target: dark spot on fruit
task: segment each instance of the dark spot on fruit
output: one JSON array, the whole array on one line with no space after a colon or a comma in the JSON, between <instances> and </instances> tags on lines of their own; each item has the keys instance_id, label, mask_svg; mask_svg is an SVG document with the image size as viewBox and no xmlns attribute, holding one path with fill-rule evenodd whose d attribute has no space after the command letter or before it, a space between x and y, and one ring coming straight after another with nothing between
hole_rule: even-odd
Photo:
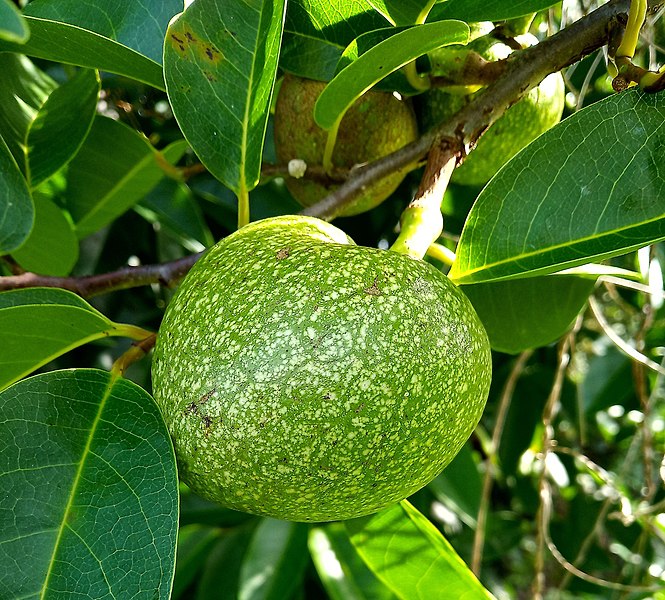
<instances>
[{"instance_id":1,"label":"dark spot on fruit","mask_svg":"<svg viewBox=\"0 0 665 600\"><path fill-rule=\"evenodd\" d=\"M196 414L198 411L198 405L193 401L187 405L185 410L185 414Z\"/></svg>"},{"instance_id":2,"label":"dark spot on fruit","mask_svg":"<svg viewBox=\"0 0 665 600\"><path fill-rule=\"evenodd\" d=\"M365 406L365 404L366 403L362 402L355 411L356 413L360 413Z\"/></svg>"},{"instance_id":3,"label":"dark spot on fruit","mask_svg":"<svg viewBox=\"0 0 665 600\"><path fill-rule=\"evenodd\" d=\"M329 400L331 398L331 394L330 393L326 393L325 395L324 393L323 399L325 400Z\"/></svg>"},{"instance_id":4,"label":"dark spot on fruit","mask_svg":"<svg viewBox=\"0 0 665 600\"><path fill-rule=\"evenodd\" d=\"M377 284L378 278L377 276L370 287L364 289L364 292L369 295L375 296L379 296L383 294L382 293L381 289L380 289Z\"/></svg>"},{"instance_id":5,"label":"dark spot on fruit","mask_svg":"<svg viewBox=\"0 0 665 600\"><path fill-rule=\"evenodd\" d=\"M275 254L277 260L283 260L289 257L290 255L291 249L288 247L281 249L277 251L276 256Z\"/></svg>"},{"instance_id":6,"label":"dark spot on fruit","mask_svg":"<svg viewBox=\"0 0 665 600\"><path fill-rule=\"evenodd\" d=\"M214 387L213 389L201 396L199 400L198 404L201 405L207 402L217 390Z\"/></svg>"},{"instance_id":7,"label":"dark spot on fruit","mask_svg":"<svg viewBox=\"0 0 665 600\"><path fill-rule=\"evenodd\" d=\"M213 421L212 417L208 415L204 415L202 418L202 424L206 431L206 436L209 432L209 430L212 425Z\"/></svg>"}]
</instances>

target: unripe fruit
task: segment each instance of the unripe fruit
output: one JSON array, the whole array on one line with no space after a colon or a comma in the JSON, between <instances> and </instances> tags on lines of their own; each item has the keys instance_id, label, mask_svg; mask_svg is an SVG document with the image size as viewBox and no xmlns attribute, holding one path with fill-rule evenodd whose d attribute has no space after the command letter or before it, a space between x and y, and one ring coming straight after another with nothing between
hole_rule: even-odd
<instances>
[{"instance_id":1,"label":"unripe fruit","mask_svg":"<svg viewBox=\"0 0 665 600\"><path fill-rule=\"evenodd\" d=\"M345 169L373 161L395 151L416 139L417 131L416 119L410 104L388 93L369 91L356 101L345 114L340 124L332 157L333 166ZM282 164L294 159L301 159L309 166L321 166L328 133L317 125L313 117L314 104L325 86L325 83L286 75L280 87L275 108L274 134L277 157ZM408 172L403 170L380 180L349 205L342 214L346 216L362 213L376 206L392 194ZM310 206L329 194L335 186L327 187L309 179L297 179L290 177L286 179L287 187L296 200L304 206Z\"/></svg>"},{"instance_id":2,"label":"unripe fruit","mask_svg":"<svg viewBox=\"0 0 665 600\"><path fill-rule=\"evenodd\" d=\"M475 147L453 174L452 181L464 185L484 185L507 162L519 151L560 121L564 106L565 87L561 73L554 73L545 78L540 84L504 113L482 136ZM449 119L473 99L474 94L449 93L444 87L427 92L421 100L421 116L423 128L427 129ZM443 48L433 54L432 61L434 75L446 75L446 61L452 60L459 61L466 52L475 51L486 60L498 60L506 57L513 51L507 45L487 35L474 41L462 50ZM520 38L531 38L535 42L534 36L520 36Z\"/></svg>"},{"instance_id":3,"label":"unripe fruit","mask_svg":"<svg viewBox=\"0 0 665 600\"><path fill-rule=\"evenodd\" d=\"M491 374L490 352L487 337L469 301L450 280L427 263L388 251L355 246L340 229L308 217L277 217L248 225L211 248L192 269L167 309L158 337L153 366L153 391L174 441L182 480L202 496L238 510L296 521L323 521L345 519L372 513L417 491L439 473L458 452L478 422L486 400Z\"/></svg>"}]
</instances>

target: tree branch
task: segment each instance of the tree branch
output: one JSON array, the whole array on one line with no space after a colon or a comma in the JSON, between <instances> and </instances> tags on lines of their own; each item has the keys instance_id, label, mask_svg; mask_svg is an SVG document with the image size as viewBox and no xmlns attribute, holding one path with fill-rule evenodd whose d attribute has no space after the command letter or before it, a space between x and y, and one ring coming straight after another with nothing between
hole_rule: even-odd
<instances>
[{"instance_id":1,"label":"tree branch","mask_svg":"<svg viewBox=\"0 0 665 600\"><path fill-rule=\"evenodd\" d=\"M134 267L125 267L118 270L102 274L79 277L62 277L44 276L29 272L10 276L0 277L0 291L32 287L57 287L71 291L83 297L90 297L113 291L131 288L156 283L167 286L172 287L183 278L202 254L198 253L177 260L161 264L145 265Z\"/></svg>"},{"instance_id":2,"label":"tree branch","mask_svg":"<svg viewBox=\"0 0 665 600\"><path fill-rule=\"evenodd\" d=\"M385 157L353 171L347 181L321 201L303 210L302 214L330 220L336 217L349 204L369 186L384 177L423 159L436 139L447 138L457 141L449 146L450 155L440 157L445 162L457 153L463 154L467 145L475 143L486 129L525 94L540 83L546 76L574 63L607 43L610 31L619 24L619 18L625 20L631 0L611 0L610 2L533 47L517 52L506 60L505 67L501 76L451 119L427 132L416 141ZM650 0L650 7L657 6L657 2Z\"/></svg>"}]
</instances>

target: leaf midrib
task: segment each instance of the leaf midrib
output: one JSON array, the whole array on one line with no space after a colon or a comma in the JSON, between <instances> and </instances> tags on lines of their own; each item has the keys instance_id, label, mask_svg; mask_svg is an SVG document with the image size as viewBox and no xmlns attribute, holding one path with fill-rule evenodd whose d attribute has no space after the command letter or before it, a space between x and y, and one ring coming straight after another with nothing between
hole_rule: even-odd
<instances>
[{"instance_id":1,"label":"leaf midrib","mask_svg":"<svg viewBox=\"0 0 665 600\"><path fill-rule=\"evenodd\" d=\"M67 519L72 507L73 502L79 485L88 454L90 454L92 442L102 416L107 401L115 384L117 377L110 375L104 394L100 402L99 407L92 424L91 429L74 478L72 488L66 504L63 515L47 570L46 577L40 593L40 599L43 600L47 592L49 580L52 573L54 564L60 545L65 528L69 528L72 532L76 533L67 523Z\"/></svg>"}]
</instances>

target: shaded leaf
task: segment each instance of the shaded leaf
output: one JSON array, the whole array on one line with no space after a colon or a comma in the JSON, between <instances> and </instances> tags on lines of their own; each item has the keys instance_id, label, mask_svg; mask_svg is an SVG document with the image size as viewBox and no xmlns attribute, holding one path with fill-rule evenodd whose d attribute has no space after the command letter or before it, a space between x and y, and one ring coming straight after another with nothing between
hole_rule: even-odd
<instances>
[{"instance_id":1,"label":"shaded leaf","mask_svg":"<svg viewBox=\"0 0 665 600\"><path fill-rule=\"evenodd\" d=\"M331 523L326 525L311 528L309 536L308 545L313 561L322 583L331 600L392 600L397 597L377 578L362 560L351 543L342 523Z\"/></svg>"},{"instance_id":2,"label":"shaded leaf","mask_svg":"<svg viewBox=\"0 0 665 600\"><path fill-rule=\"evenodd\" d=\"M201 209L195 200L189 187L172 179L163 179L142 201L136 209L139 213L151 222L159 221L161 225L168 227L181 241L185 247L194 252L200 251L205 247L211 246L214 242L213 236L205 222Z\"/></svg>"},{"instance_id":3,"label":"shaded leaf","mask_svg":"<svg viewBox=\"0 0 665 600\"><path fill-rule=\"evenodd\" d=\"M34 187L52 175L71 160L83 143L90 129L96 110L100 87L99 77L95 71L85 69L79 71L73 78L54 89L40 108L29 125L27 133L27 144L28 169L30 185Z\"/></svg>"},{"instance_id":4,"label":"shaded leaf","mask_svg":"<svg viewBox=\"0 0 665 600\"><path fill-rule=\"evenodd\" d=\"M78 296L68 291L56 288L28 288L0 293L0 327L3 342L0 346L0 389L21 378L58 356L87 342L109 336L141 337L137 332L135 336L131 327L113 323Z\"/></svg>"},{"instance_id":5,"label":"shaded leaf","mask_svg":"<svg viewBox=\"0 0 665 600\"><path fill-rule=\"evenodd\" d=\"M496 279L548 273L616 255L665 239L665 212L662 199L665 193L665 175L660 167L665 140L665 96L631 91L611 96L572 115L534 141L505 165L482 191L470 212L461 237L450 276L456 283L477 283Z\"/></svg>"},{"instance_id":6,"label":"shaded leaf","mask_svg":"<svg viewBox=\"0 0 665 600\"><path fill-rule=\"evenodd\" d=\"M464 523L475 529L478 512L480 508L480 500L482 492L482 483L477 464L474 460L470 445L467 443L446 468L429 485L430 490L434 493L438 500L442 502L457 514Z\"/></svg>"},{"instance_id":7,"label":"shaded leaf","mask_svg":"<svg viewBox=\"0 0 665 600\"><path fill-rule=\"evenodd\" d=\"M238 588L241 566L257 521L249 523L245 526L236 528L224 533L223 536L211 550L204 564L196 595L196 600L238 600Z\"/></svg>"},{"instance_id":8,"label":"shaded leaf","mask_svg":"<svg viewBox=\"0 0 665 600\"><path fill-rule=\"evenodd\" d=\"M39 191L33 194L35 208L35 216L34 225L28 238L20 248L12 253L13 257L23 269L44 275L65 276L69 274L76 263L79 254L78 241L73 226L61 209L44 194Z\"/></svg>"},{"instance_id":9,"label":"shaded leaf","mask_svg":"<svg viewBox=\"0 0 665 600\"><path fill-rule=\"evenodd\" d=\"M394 25L400 26L405 25L412 25L423 21L423 17L429 12L430 5L435 3L430 0L368 0L369 3L381 14Z\"/></svg>"},{"instance_id":10,"label":"shaded leaf","mask_svg":"<svg viewBox=\"0 0 665 600\"><path fill-rule=\"evenodd\" d=\"M430 13L428 21L447 19L460 19L468 22L491 21L498 21L510 19L530 14L558 4L558 1L548 0L517 0L510 2L503 0L448 0L445 2L437 3Z\"/></svg>"},{"instance_id":11,"label":"shaded leaf","mask_svg":"<svg viewBox=\"0 0 665 600\"><path fill-rule=\"evenodd\" d=\"M217 543L221 535L220 529L214 527L195 525L184 526L180 523L176 561L176 566L172 597L177 600L181 596L185 597L188 587L192 584L203 567L205 559L213 546Z\"/></svg>"},{"instance_id":12,"label":"shaded leaf","mask_svg":"<svg viewBox=\"0 0 665 600\"><path fill-rule=\"evenodd\" d=\"M30 35L29 28L26 21L11 0L0 0L0 39L18 43L23 43L27 41Z\"/></svg>"},{"instance_id":13,"label":"shaded leaf","mask_svg":"<svg viewBox=\"0 0 665 600\"><path fill-rule=\"evenodd\" d=\"M81 149L70 165L66 197L68 208L74 220L77 234L81 239L110 223L141 200L165 175L164 165L172 165L180 159L187 146L183 140L174 142L159 153L152 147L146 138L124 124L98 115Z\"/></svg>"},{"instance_id":14,"label":"shaded leaf","mask_svg":"<svg viewBox=\"0 0 665 600\"><path fill-rule=\"evenodd\" d=\"M215 0L198 0L169 25L164 51L166 86L175 116L187 140L209 171L235 192L241 195L259 182L262 153L272 92L276 74L285 7L284 0L256 3L226 3L223 10Z\"/></svg>"},{"instance_id":15,"label":"shaded leaf","mask_svg":"<svg viewBox=\"0 0 665 600\"><path fill-rule=\"evenodd\" d=\"M353 102L380 80L420 56L438 47L456 43L467 43L470 28L465 23L454 21L443 21L413 27L399 32L369 49L336 75L319 96L315 105L314 116L318 126L329 130L343 115Z\"/></svg>"},{"instance_id":16,"label":"shaded leaf","mask_svg":"<svg viewBox=\"0 0 665 600\"><path fill-rule=\"evenodd\" d=\"M0 41L0 52L19 52L30 56L68 64L96 69L125 76L163 90L164 84L161 65L136 51L99 34L64 23L32 17L25 17L31 32L30 40L24 45Z\"/></svg>"},{"instance_id":17,"label":"shaded leaf","mask_svg":"<svg viewBox=\"0 0 665 600\"><path fill-rule=\"evenodd\" d=\"M308 558L307 549L307 539L308 527L304 524L266 518L262 520L255 531L244 558L240 572L238 600L281 600L289 598L301 584Z\"/></svg>"},{"instance_id":18,"label":"shaded leaf","mask_svg":"<svg viewBox=\"0 0 665 600\"><path fill-rule=\"evenodd\" d=\"M0 73L2 73L2 84L0 88L0 134L4 139L21 171L27 176L28 172L26 148L26 141L29 130L40 109L56 86L55 82L32 63L27 57L10 53L0 53Z\"/></svg>"},{"instance_id":19,"label":"shaded leaf","mask_svg":"<svg viewBox=\"0 0 665 600\"><path fill-rule=\"evenodd\" d=\"M1 598L64 597L169 598L174 568L178 505L175 459L170 438L155 402L143 389L128 381L97 370L52 371L17 383L0 394L0 437L3 441L3 451L0 455L0 559L5 568L0 584Z\"/></svg>"},{"instance_id":20,"label":"shaded leaf","mask_svg":"<svg viewBox=\"0 0 665 600\"><path fill-rule=\"evenodd\" d=\"M25 14L36 18L73 25L87 31L91 31L133 50L157 63L161 64L164 36L170 19L182 9L182 0L164 0L152 3L135 2L134 0L86 0L85 4L77 0L32 0L25 9Z\"/></svg>"},{"instance_id":21,"label":"shaded leaf","mask_svg":"<svg viewBox=\"0 0 665 600\"><path fill-rule=\"evenodd\" d=\"M456 600L489 599L493 597L480 583L433 524L405 500L376 514L344 522L352 543L372 571L401 598L407 600L423 599Z\"/></svg>"},{"instance_id":22,"label":"shaded leaf","mask_svg":"<svg viewBox=\"0 0 665 600\"><path fill-rule=\"evenodd\" d=\"M20 247L26 240L33 226L34 212L33 201L27 183L3 138L0 135L0 254L10 253Z\"/></svg>"},{"instance_id":23,"label":"shaded leaf","mask_svg":"<svg viewBox=\"0 0 665 600\"><path fill-rule=\"evenodd\" d=\"M595 280L572 276L553 275L543 277L465 285L460 288L471 301L483 324L493 349L512 354L517 354L529 348L534 348L546 345L560 338L570 327L586 303L595 286Z\"/></svg>"}]
</instances>

